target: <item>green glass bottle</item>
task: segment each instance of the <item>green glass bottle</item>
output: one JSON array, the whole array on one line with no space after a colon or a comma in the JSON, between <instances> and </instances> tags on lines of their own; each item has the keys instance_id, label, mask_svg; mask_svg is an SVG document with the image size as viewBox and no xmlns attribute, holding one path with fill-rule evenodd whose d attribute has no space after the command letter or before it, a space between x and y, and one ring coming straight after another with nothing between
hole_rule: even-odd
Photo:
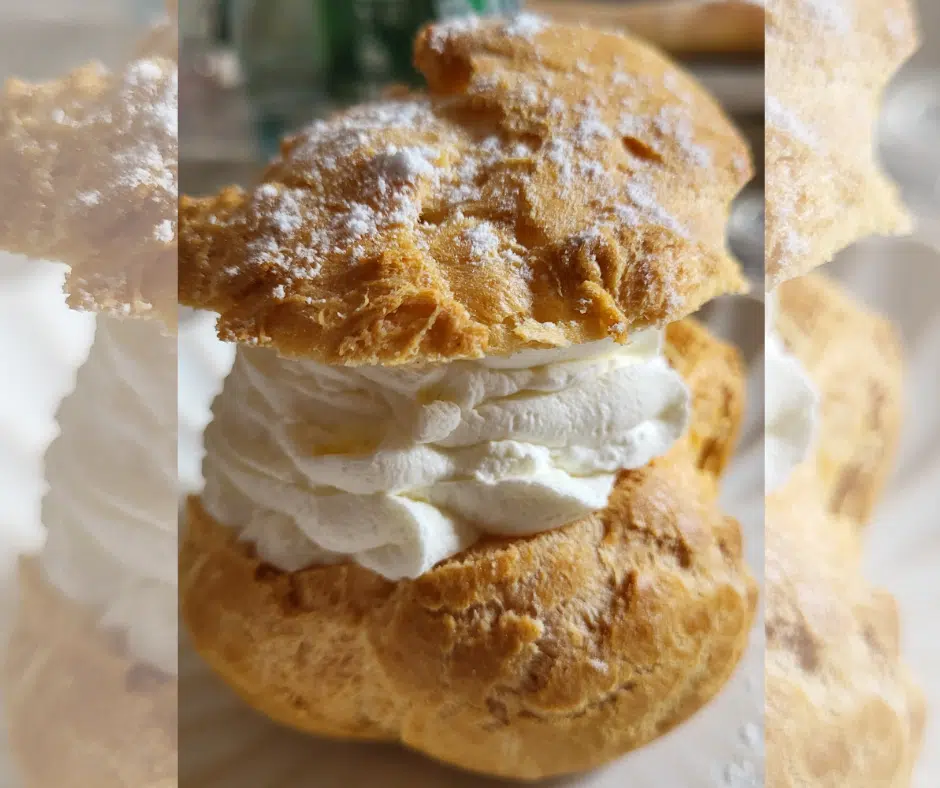
<instances>
[{"instance_id":1,"label":"green glass bottle","mask_svg":"<svg viewBox=\"0 0 940 788\"><path fill-rule=\"evenodd\" d=\"M390 84L421 85L421 79L412 66L412 46L415 33L428 21L470 14L511 14L520 10L521 0L234 0L235 39L245 73L248 94L256 116L259 140L263 154L271 155L283 134L337 108L373 98Z\"/></svg>"}]
</instances>

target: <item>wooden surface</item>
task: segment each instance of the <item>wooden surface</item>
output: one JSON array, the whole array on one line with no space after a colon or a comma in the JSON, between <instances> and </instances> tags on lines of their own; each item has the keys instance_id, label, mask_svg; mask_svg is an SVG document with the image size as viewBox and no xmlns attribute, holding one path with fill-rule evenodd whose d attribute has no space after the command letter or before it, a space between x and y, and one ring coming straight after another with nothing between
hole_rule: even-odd
<instances>
[{"instance_id":1,"label":"wooden surface","mask_svg":"<svg viewBox=\"0 0 940 788\"><path fill-rule=\"evenodd\" d=\"M607 2L567 0L530 0L526 5L530 11L566 22L627 29L670 52L687 54L763 53L764 33L764 13L761 7L745 0L649 0L639 2Z\"/></svg>"}]
</instances>

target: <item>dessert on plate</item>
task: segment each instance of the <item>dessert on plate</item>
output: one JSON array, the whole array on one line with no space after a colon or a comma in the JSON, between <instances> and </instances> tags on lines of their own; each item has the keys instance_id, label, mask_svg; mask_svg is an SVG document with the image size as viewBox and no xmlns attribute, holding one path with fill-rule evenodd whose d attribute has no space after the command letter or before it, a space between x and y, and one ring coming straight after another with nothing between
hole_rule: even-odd
<instances>
[{"instance_id":1,"label":"dessert on plate","mask_svg":"<svg viewBox=\"0 0 940 788\"><path fill-rule=\"evenodd\" d=\"M0 247L29 257L59 259L70 267L66 296L73 307L98 312L94 344L57 416L59 431L46 456L47 491L41 508L47 540L38 554L21 560L19 606L4 665L4 699L12 744L25 786L168 787L177 783L177 551L176 378L177 68L174 24L156 27L122 70L113 73L96 66L81 68L57 82L34 85L10 82L0 97L0 174L7 197L0 205Z\"/></svg>"},{"instance_id":2,"label":"dessert on plate","mask_svg":"<svg viewBox=\"0 0 940 788\"><path fill-rule=\"evenodd\" d=\"M427 95L400 95L343 112L290 137L257 186L180 202L180 301L219 314L219 335L239 347L206 435L205 490L190 500L180 559L181 610L197 652L248 702L283 725L330 737L395 741L468 771L534 780L595 767L656 738L688 718L722 688L745 649L756 606L756 587L741 558L741 529L718 505L716 492L742 417L743 373L736 353L688 316L718 294L742 291L743 279L724 242L729 203L752 172L744 143L717 106L692 79L649 47L626 36L555 25L525 14L508 20L460 20L427 28L416 41L415 62L429 83Z\"/></svg>"}]
</instances>

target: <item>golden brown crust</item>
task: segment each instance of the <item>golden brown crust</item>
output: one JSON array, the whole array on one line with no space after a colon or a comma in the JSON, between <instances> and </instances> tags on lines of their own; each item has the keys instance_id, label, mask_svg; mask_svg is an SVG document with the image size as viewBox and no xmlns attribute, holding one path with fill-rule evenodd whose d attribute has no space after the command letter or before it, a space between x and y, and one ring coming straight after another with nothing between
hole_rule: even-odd
<instances>
[{"instance_id":1,"label":"golden brown crust","mask_svg":"<svg viewBox=\"0 0 940 788\"><path fill-rule=\"evenodd\" d=\"M177 129L178 87L175 28L167 25L154 30L142 45L138 55L119 73L111 73L94 64L79 68L60 80L36 84L11 79L0 93L0 248L14 253L65 262L71 267L66 289L73 308L157 317L175 326L176 300L178 134Z\"/></svg>"},{"instance_id":2,"label":"golden brown crust","mask_svg":"<svg viewBox=\"0 0 940 788\"><path fill-rule=\"evenodd\" d=\"M778 330L785 343L799 359L821 393L821 426L817 441L815 464L829 512L860 524L867 522L891 471L901 427L903 400L902 383L903 373L900 342L894 327L886 320L865 310L834 282L816 273L789 281L780 286Z\"/></svg>"},{"instance_id":3,"label":"golden brown crust","mask_svg":"<svg viewBox=\"0 0 940 788\"><path fill-rule=\"evenodd\" d=\"M669 325L666 332L665 355L670 364L683 378L690 390L693 411L690 426L684 439L696 467L717 479L722 475L734 452L742 423L745 404L745 370L739 353L734 346L717 340L702 324L692 319L686 319Z\"/></svg>"},{"instance_id":4,"label":"golden brown crust","mask_svg":"<svg viewBox=\"0 0 940 788\"><path fill-rule=\"evenodd\" d=\"M450 360L617 336L681 318L718 294L743 290L741 273L724 246L729 203L752 172L745 144L713 100L684 73L642 43L620 35L576 28L462 20L425 29L416 43L416 63L428 81L431 97L407 97L349 110L288 140L253 192L230 188L213 197L180 201L180 301L219 312L223 339L273 346L285 354L350 365Z\"/></svg>"},{"instance_id":5,"label":"golden brown crust","mask_svg":"<svg viewBox=\"0 0 940 788\"><path fill-rule=\"evenodd\" d=\"M624 474L606 513L529 539L487 540L414 581L391 583L356 565L318 567L287 575L260 564L234 532L212 520L193 499L181 557L182 611L198 651L249 703L280 722L319 735L396 740L432 756L473 771L527 780L592 768L662 735L701 707L722 687L744 651L756 601L756 588L741 564L739 526L716 511L709 482L684 458Z\"/></svg>"},{"instance_id":6,"label":"golden brown crust","mask_svg":"<svg viewBox=\"0 0 940 788\"><path fill-rule=\"evenodd\" d=\"M20 567L20 606L4 665L4 696L12 746L26 787L91 786L98 788L170 788L177 784L177 681L122 656L119 643L100 631L93 616L46 584L33 560L23 560Z\"/></svg>"},{"instance_id":7,"label":"golden brown crust","mask_svg":"<svg viewBox=\"0 0 940 788\"><path fill-rule=\"evenodd\" d=\"M917 45L916 26L909 0L856 0L852 4L812 3L801 0L768 0L766 37L767 67L766 201L767 277L768 289L831 260L834 254L854 241L872 234L903 234L910 225L896 188L878 167L874 135L882 91L901 64L911 55Z\"/></svg>"},{"instance_id":8,"label":"golden brown crust","mask_svg":"<svg viewBox=\"0 0 940 788\"><path fill-rule=\"evenodd\" d=\"M766 515L767 561L766 720L767 788L872 788L908 788L925 726L925 701L901 660L899 650L899 623L896 601L884 591L871 588L863 579L860 563L860 545L855 521L831 514L824 505L826 494L810 463L800 469L785 487L768 498Z\"/></svg>"},{"instance_id":9,"label":"golden brown crust","mask_svg":"<svg viewBox=\"0 0 940 788\"><path fill-rule=\"evenodd\" d=\"M413 581L390 582L354 564L283 573L260 563L234 531L208 517L196 499L191 501L180 566L182 612L198 652L251 704L281 723L320 735L400 741L427 754L467 769L526 780L591 768L647 742L684 720L720 690L745 648L756 603L756 587L742 564L740 526L717 510L715 477L729 454L742 414L743 378L736 354L689 320L669 330L669 356L692 388L695 405L689 439L646 468L623 473L606 512L527 539L486 540Z\"/></svg>"}]
</instances>

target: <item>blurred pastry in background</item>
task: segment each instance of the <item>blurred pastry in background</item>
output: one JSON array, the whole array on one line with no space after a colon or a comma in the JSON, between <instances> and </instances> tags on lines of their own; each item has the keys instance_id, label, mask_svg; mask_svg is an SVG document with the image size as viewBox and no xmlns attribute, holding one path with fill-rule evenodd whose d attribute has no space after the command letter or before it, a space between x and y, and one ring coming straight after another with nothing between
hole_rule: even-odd
<instances>
[{"instance_id":1,"label":"blurred pastry in background","mask_svg":"<svg viewBox=\"0 0 940 788\"><path fill-rule=\"evenodd\" d=\"M776 307L770 326L769 342L779 343L787 363L798 369L799 381L774 376L768 348L768 405L795 390L812 393L810 400L792 397L791 425L802 417L814 423L802 457L768 492L765 516L767 601L766 680L767 786L778 788L812 785L867 788L872 785L908 786L925 727L925 703L901 657L898 609L890 593L870 587L862 573L861 563L864 529L892 468L901 424L903 371L898 338L890 323L860 306L834 282L816 273L782 283L775 293ZM768 445L772 445L774 421L768 408Z\"/></svg>"},{"instance_id":2,"label":"blurred pastry in background","mask_svg":"<svg viewBox=\"0 0 940 788\"><path fill-rule=\"evenodd\" d=\"M857 0L853 2L812 2L808 0L766 0L766 273L768 289L828 262L840 250L869 234L892 235L907 233L912 225L895 187L878 165L874 137L883 89L915 49L918 41L913 10L907 0Z\"/></svg>"},{"instance_id":3,"label":"blurred pastry in background","mask_svg":"<svg viewBox=\"0 0 940 788\"><path fill-rule=\"evenodd\" d=\"M180 298L187 305L220 313L219 335L239 347L207 432L204 493L190 501L180 567L182 613L197 651L243 698L273 719L312 734L398 742L461 768L506 778L535 779L594 768L660 736L689 717L721 690L745 650L756 606L756 587L742 560L740 526L717 505L718 481L734 445L742 413L743 375L736 352L687 317L711 298L745 287L739 269L724 247L729 205L752 171L745 144L713 101L693 80L646 45L621 35L559 26L525 14L509 20L459 20L426 28L416 43L416 62L428 81L429 95L404 96L346 111L294 135L255 188L181 201Z\"/></svg>"},{"instance_id":4,"label":"blurred pastry in background","mask_svg":"<svg viewBox=\"0 0 940 788\"><path fill-rule=\"evenodd\" d=\"M860 306L832 280L808 272L829 261L841 249L866 235L904 233L910 224L895 187L878 167L873 137L882 89L917 44L914 20L907 2L818 3L799 0L767 1L766 180L767 381L766 616L766 777L769 788L909 786L925 725L925 704L900 655L899 619L895 599L865 582L860 560L864 530L890 473L901 427L903 370L898 338L890 323Z\"/></svg>"},{"instance_id":5,"label":"blurred pastry in background","mask_svg":"<svg viewBox=\"0 0 940 788\"><path fill-rule=\"evenodd\" d=\"M153 30L122 70L112 73L97 65L81 68L59 81L37 85L11 81L0 97L0 248L32 257L60 260L70 267L66 294L72 307L98 313L94 344L57 416L59 434L46 455L47 492L42 505L45 544L37 555L21 560L19 608L4 663L4 698L14 752L25 786L82 786L168 788L177 782L177 551L178 495L176 449L176 251L178 150L176 34L172 21Z\"/></svg>"},{"instance_id":6,"label":"blurred pastry in background","mask_svg":"<svg viewBox=\"0 0 940 788\"><path fill-rule=\"evenodd\" d=\"M779 307L775 328L786 347L805 368L819 396L818 428L813 447L816 473L826 497L826 508L833 514L862 525L868 522L891 472L901 428L903 401L903 364L899 336L888 320L861 307L836 282L815 273L786 282L779 287Z\"/></svg>"},{"instance_id":7,"label":"blurred pastry in background","mask_svg":"<svg viewBox=\"0 0 940 788\"><path fill-rule=\"evenodd\" d=\"M96 62L79 68L61 79L36 84L10 79L0 94L0 248L32 258L64 262L70 267L67 286L68 303L77 309L156 317L172 328L176 319L176 229L178 150L178 95L177 36L175 25L168 22L154 28L120 72L112 73Z\"/></svg>"},{"instance_id":8,"label":"blurred pastry in background","mask_svg":"<svg viewBox=\"0 0 940 788\"><path fill-rule=\"evenodd\" d=\"M770 788L795 788L802 786L858 788L910 786L925 726L925 703L901 657L898 609L891 595L866 583L861 568L861 543L856 520L833 513L826 504L830 494L811 460L799 469L782 492L768 497L766 517L766 785Z\"/></svg>"}]
</instances>

